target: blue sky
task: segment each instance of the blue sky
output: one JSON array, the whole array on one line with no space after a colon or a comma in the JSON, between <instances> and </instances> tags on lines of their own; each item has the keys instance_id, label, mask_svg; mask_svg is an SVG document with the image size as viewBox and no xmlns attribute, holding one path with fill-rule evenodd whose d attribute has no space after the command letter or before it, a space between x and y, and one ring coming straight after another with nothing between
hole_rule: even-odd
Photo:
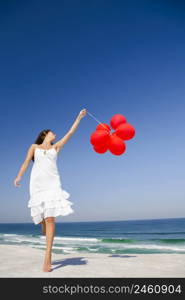
<instances>
[{"instance_id":1,"label":"blue sky","mask_svg":"<svg viewBox=\"0 0 185 300\"><path fill-rule=\"evenodd\" d=\"M56 218L58 222L79 221L93 221L185 217L185 193L184 189L185 165L184 151L185 147L184 135L185 121L184 115L185 107L184 93L185 63L184 59L185 47L184 31L185 25L185 5L180 1L127 0L123 1L73 1L49 1L2 1L0 12L0 87L1 109L1 161L0 222L32 222L27 204L29 199L29 179L32 163L26 171L21 182L21 188L15 188L13 181L25 157L28 148L34 141L41 130L51 128L57 135L58 139L63 137L71 127L81 109L85 108L102 122L109 122L112 116L117 113L123 114L136 129L136 137L127 142L127 152L120 156L114 156L110 152L100 155L93 151L89 140L98 123L88 115L83 118L77 130L58 156L58 165L63 188L69 192L75 213L68 216Z\"/></svg>"}]
</instances>

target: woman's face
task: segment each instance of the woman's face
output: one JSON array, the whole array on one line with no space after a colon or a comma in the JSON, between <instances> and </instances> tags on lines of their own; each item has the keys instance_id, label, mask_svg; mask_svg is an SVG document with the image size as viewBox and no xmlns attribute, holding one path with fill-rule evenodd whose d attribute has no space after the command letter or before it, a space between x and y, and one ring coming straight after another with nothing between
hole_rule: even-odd
<instances>
[{"instance_id":1,"label":"woman's face","mask_svg":"<svg viewBox=\"0 0 185 300\"><path fill-rule=\"evenodd\" d=\"M47 135L48 138L52 141L54 141L56 137L56 135L53 131L49 131Z\"/></svg>"}]
</instances>

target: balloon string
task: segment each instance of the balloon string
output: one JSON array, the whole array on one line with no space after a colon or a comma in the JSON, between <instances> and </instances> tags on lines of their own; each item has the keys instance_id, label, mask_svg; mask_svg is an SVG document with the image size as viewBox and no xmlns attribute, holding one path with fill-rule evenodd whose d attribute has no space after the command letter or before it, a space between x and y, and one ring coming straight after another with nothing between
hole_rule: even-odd
<instances>
[{"instance_id":1,"label":"balloon string","mask_svg":"<svg viewBox=\"0 0 185 300\"><path fill-rule=\"evenodd\" d=\"M108 128L101 123L103 122L101 122L90 113L87 111L88 114L93 118L100 124L104 127L105 127L106 130Z\"/></svg>"}]
</instances>

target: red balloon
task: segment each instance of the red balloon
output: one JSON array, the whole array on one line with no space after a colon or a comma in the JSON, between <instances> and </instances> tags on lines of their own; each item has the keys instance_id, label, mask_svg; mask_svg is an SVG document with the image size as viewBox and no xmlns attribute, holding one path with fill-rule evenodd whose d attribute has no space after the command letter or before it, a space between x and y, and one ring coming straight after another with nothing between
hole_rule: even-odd
<instances>
[{"instance_id":1,"label":"red balloon","mask_svg":"<svg viewBox=\"0 0 185 300\"><path fill-rule=\"evenodd\" d=\"M106 144L99 146L93 146L94 151L100 154L101 154L105 153L108 149L108 145L106 142Z\"/></svg>"},{"instance_id":2,"label":"red balloon","mask_svg":"<svg viewBox=\"0 0 185 300\"><path fill-rule=\"evenodd\" d=\"M125 124L121 124L117 127L116 132L115 130L117 136L124 140L128 140L133 138L135 134L135 129L132 125L128 123L123 123Z\"/></svg>"},{"instance_id":3,"label":"red balloon","mask_svg":"<svg viewBox=\"0 0 185 300\"><path fill-rule=\"evenodd\" d=\"M124 153L126 149L126 145L124 141L120 138L115 135L111 135L109 139L108 146L109 151L113 154L116 155L120 155Z\"/></svg>"},{"instance_id":4,"label":"red balloon","mask_svg":"<svg viewBox=\"0 0 185 300\"><path fill-rule=\"evenodd\" d=\"M116 114L111 118L110 123L112 128L115 129L120 125L120 124L125 123L127 122L126 118L122 115L120 114Z\"/></svg>"},{"instance_id":5,"label":"red balloon","mask_svg":"<svg viewBox=\"0 0 185 300\"><path fill-rule=\"evenodd\" d=\"M90 143L94 146L100 146L106 144L108 142L110 134L109 133L107 130L98 130L94 131L91 135L90 139Z\"/></svg>"},{"instance_id":6,"label":"red balloon","mask_svg":"<svg viewBox=\"0 0 185 300\"><path fill-rule=\"evenodd\" d=\"M109 125L105 123L103 123L99 124L96 128L96 130L106 130L110 131L111 129Z\"/></svg>"}]
</instances>

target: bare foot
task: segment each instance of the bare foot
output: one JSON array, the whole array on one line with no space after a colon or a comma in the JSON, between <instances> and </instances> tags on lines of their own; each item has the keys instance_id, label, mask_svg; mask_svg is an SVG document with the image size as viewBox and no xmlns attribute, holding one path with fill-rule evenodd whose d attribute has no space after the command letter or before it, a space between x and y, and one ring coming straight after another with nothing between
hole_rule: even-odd
<instances>
[{"instance_id":1,"label":"bare foot","mask_svg":"<svg viewBox=\"0 0 185 300\"><path fill-rule=\"evenodd\" d=\"M45 257L43 265L43 270L44 272L48 272L51 271L52 266L51 263L51 258L49 257L50 258L46 257Z\"/></svg>"},{"instance_id":2,"label":"bare foot","mask_svg":"<svg viewBox=\"0 0 185 300\"><path fill-rule=\"evenodd\" d=\"M43 269L44 272L51 272L52 271L52 267L51 264L44 264Z\"/></svg>"}]
</instances>

